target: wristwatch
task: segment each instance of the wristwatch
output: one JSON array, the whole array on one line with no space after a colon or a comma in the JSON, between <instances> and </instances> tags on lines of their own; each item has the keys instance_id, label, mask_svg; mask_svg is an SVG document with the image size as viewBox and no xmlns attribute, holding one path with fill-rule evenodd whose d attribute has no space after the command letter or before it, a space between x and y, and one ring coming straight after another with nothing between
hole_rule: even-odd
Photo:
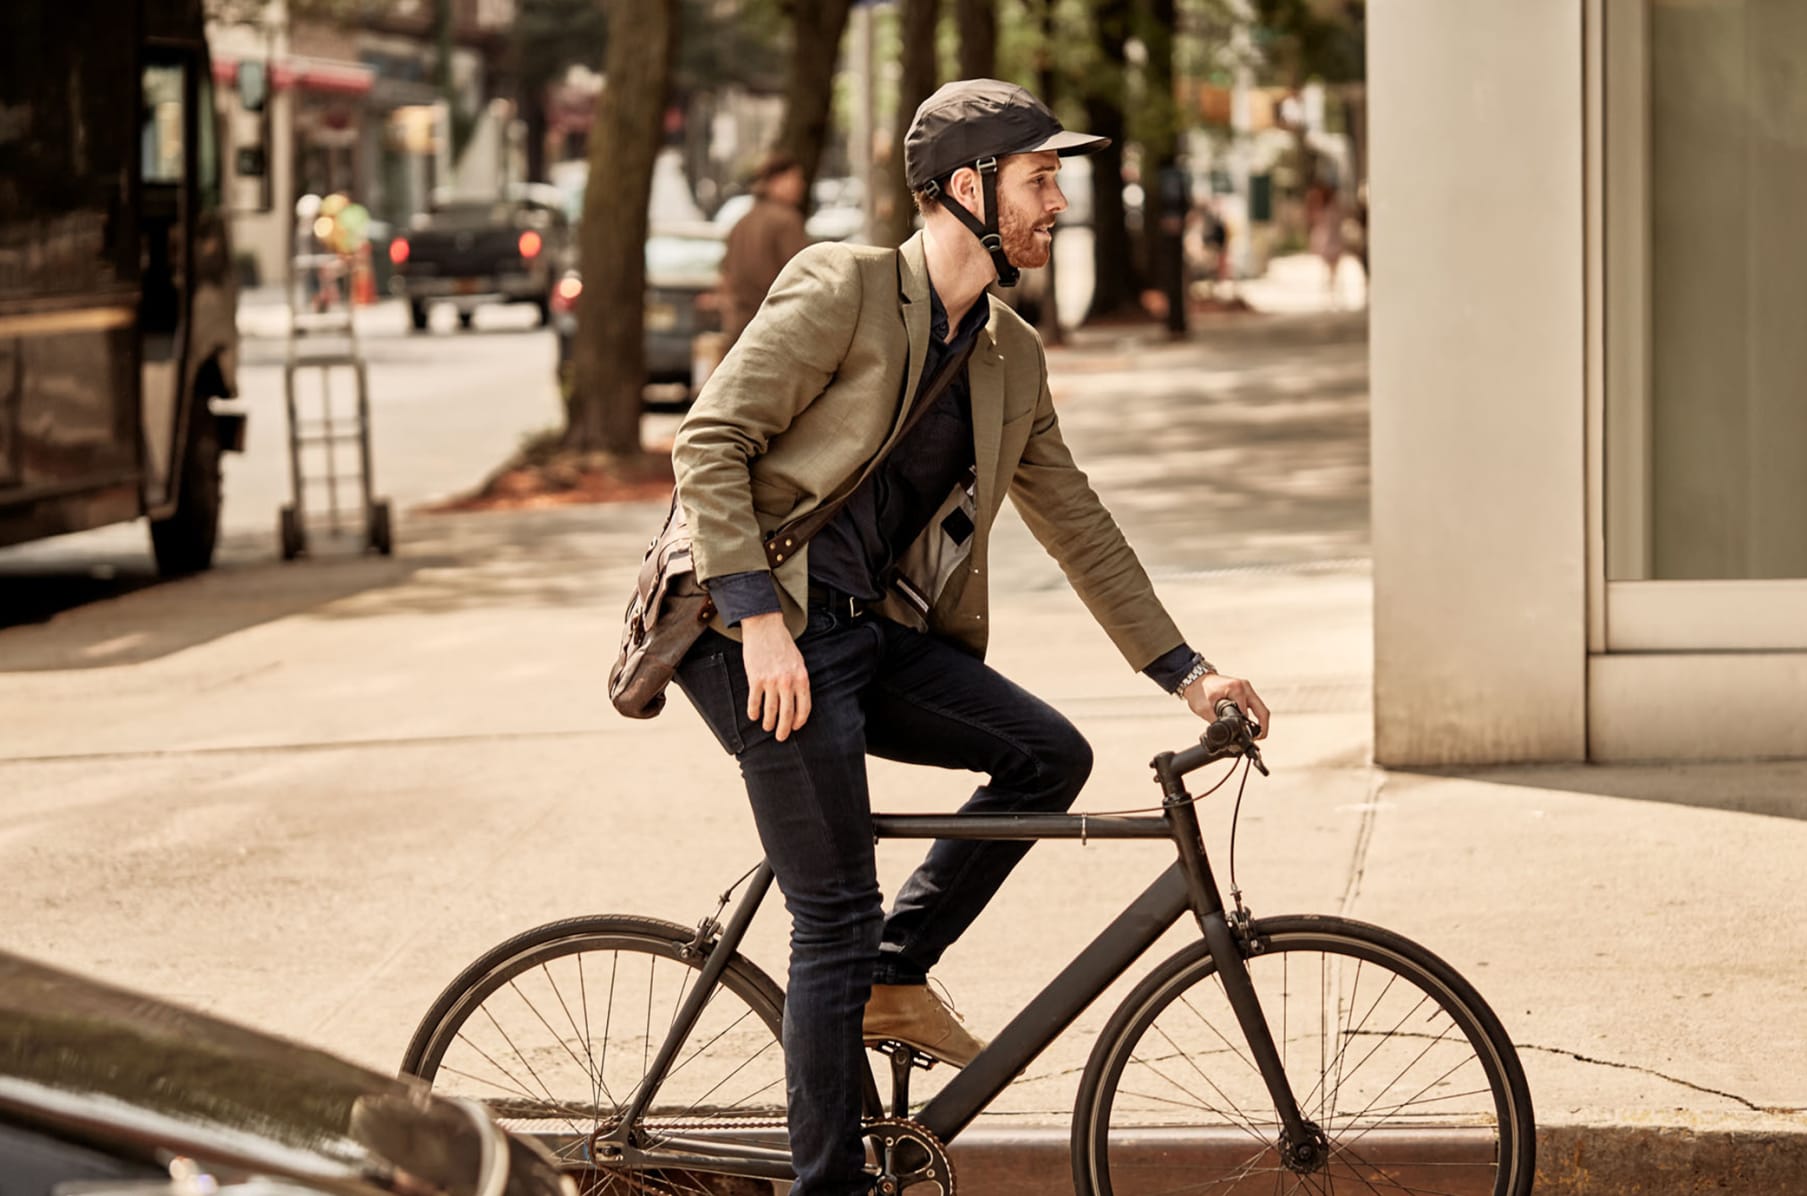
<instances>
[{"instance_id":1,"label":"wristwatch","mask_svg":"<svg viewBox=\"0 0 1807 1196\"><path fill-rule=\"evenodd\" d=\"M1201 655L1195 654L1193 663L1171 692L1177 697L1184 699L1186 689L1193 683L1203 677L1217 672L1216 667Z\"/></svg>"}]
</instances>

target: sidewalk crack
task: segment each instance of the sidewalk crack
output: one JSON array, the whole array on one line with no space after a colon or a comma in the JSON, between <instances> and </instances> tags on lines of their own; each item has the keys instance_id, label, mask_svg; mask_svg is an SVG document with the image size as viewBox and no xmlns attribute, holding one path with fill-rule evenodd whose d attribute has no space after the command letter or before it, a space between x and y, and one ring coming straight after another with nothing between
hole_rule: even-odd
<instances>
[{"instance_id":1,"label":"sidewalk crack","mask_svg":"<svg viewBox=\"0 0 1807 1196\"><path fill-rule=\"evenodd\" d=\"M1376 770L1365 800L1354 846L1345 888L1338 906L1339 915L1349 917L1359 896L1370 849L1379 806L1379 799L1386 783L1386 775Z\"/></svg>"},{"instance_id":2,"label":"sidewalk crack","mask_svg":"<svg viewBox=\"0 0 1807 1196\"><path fill-rule=\"evenodd\" d=\"M1700 1093L1717 1096L1734 1102L1754 1112L1782 1115L1798 1113L1800 1109L1783 1106L1763 1106L1736 1094L1692 1082L1648 1067L1592 1057L1564 1048L1530 1044L1514 1044L1520 1053L1533 1051L1562 1056L1586 1064L1645 1074Z\"/></svg>"}]
</instances>

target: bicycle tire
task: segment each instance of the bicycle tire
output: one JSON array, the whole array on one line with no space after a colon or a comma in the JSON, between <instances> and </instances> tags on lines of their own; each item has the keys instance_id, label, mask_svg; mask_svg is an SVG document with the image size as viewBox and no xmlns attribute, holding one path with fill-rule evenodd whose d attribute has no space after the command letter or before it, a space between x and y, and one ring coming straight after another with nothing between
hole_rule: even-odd
<instances>
[{"instance_id":1,"label":"bicycle tire","mask_svg":"<svg viewBox=\"0 0 1807 1196\"><path fill-rule=\"evenodd\" d=\"M594 1160L589 1151L590 1135L621 1114L706 958L691 947L696 932L676 924L635 916L601 915L562 920L530 929L494 947L463 970L436 1000L413 1034L400 1069L444 1092L480 1099L506 1128L538 1138L576 1178L585 1196L651 1193L709 1194L771 1191L769 1181L626 1169ZM783 992L760 969L736 954L635 1132L650 1142L666 1131L696 1129L727 1138L782 1145L785 1096L781 1031ZM607 977L599 1035L593 1023Z\"/></svg>"},{"instance_id":2,"label":"bicycle tire","mask_svg":"<svg viewBox=\"0 0 1807 1196\"><path fill-rule=\"evenodd\" d=\"M1280 1125L1202 940L1183 949L1157 967L1118 1007L1092 1050L1075 1102L1072 1155L1076 1192L1083 1196L1150 1196L1154 1193L1354 1192L1523 1195L1530 1192L1535 1168L1535 1124L1529 1091L1515 1049L1495 1015L1471 985L1432 952L1381 928L1337 917L1295 916L1255 921L1246 963L1302 1113L1324 1131L1328 1155L1321 1169L1303 1173L1285 1168L1277 1149ZM1294 1016L1294 996L1313 1012L1317 1020Z\"/></svg>"}]
</instances>

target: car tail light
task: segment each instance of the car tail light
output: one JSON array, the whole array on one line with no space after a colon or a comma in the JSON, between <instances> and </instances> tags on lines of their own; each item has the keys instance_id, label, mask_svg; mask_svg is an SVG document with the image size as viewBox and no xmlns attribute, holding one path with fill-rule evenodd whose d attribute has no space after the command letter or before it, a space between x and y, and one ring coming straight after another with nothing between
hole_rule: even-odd
<instances>
[{"instance_id":1,"label":"car tail light","mask_svg":"<svg viewBox=\"0 0 1807 1196\"><path fill-rule=\"evenodd\" d=\"M405 238L396 238L389 243L388 253L391 263L398 266L407 263L410 253L410 244Z\"/></svg>"},{"instance_id":2,"label":"car tail light","mask_svg":"<svg viewBox=\"0 0 1807 1196\"><path fill-rule=\"evenodd\" d=\"M536 231L530 229L521 233L518 242L519 255L525 259L531 259L537 257L544 245L540 234Z\"/></svg>"},{"instance_id":3,"label":"car tail light","mask_svg":"<svg viewBox=\"0 0 1807 1196\"><path fill-rule=\"evenodd\" d=\"M582 291L582 281L576 278L568 277L560 280L554 290L551 305L556 312L567 313L573 310Z\"/></svg>"}]
</instances>

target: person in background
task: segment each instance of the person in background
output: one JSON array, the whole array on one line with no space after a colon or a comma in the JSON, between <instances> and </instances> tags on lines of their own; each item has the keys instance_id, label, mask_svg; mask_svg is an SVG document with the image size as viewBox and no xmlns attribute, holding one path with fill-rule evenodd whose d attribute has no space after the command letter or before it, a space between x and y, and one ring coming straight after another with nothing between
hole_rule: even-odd
<instances>
[{"instance_id":1,"label":"person in background","mask_svg":"<svg viewBox=\"0 0 1807 1196\"><path fill-rule=\"evenodd\" d=\"M807 188L802 167L790 154L779 151L768 155L753 178L752 189L757 201L728 234L722 269L722 317L727 344L731 346L756 312L783 267L809 243L801 206Z\"/></svg>"}]
</instances>

